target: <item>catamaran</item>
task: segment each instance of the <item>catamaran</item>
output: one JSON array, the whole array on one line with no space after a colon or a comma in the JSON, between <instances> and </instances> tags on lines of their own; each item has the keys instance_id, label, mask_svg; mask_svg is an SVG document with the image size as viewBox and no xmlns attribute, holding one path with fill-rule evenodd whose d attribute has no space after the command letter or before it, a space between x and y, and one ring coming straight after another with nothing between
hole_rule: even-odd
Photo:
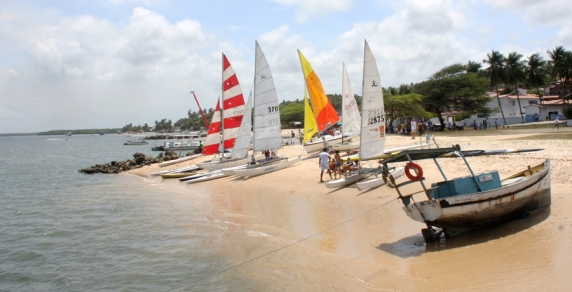
<instances>
[{"instance_id":1,"label":"catamaran","mask_svg":"<svg viewBox=\"0 0 572 292\"><path fill-rule=\"evenodd\" d=\"M312 110L309 110L309 106L305 111L305 120L307 115L313 115L315 119L317 127L317 130L321 132L330 128L340 121L340 119L335 109L327 97L319 78L309 63L298 49L298 53L304 77L307 90L311 103ZM326 135L322 136L322 139L317 139L314 141L309 141L304 143L304 148L307 153L315 152L324 149L324 143L338 143L342 141L342 134L338 135ZM305 137L306 135L306 125L305 127Z\"/></svg>"},{"instance_id":2,"label":"catamaran","mask_svg":"<svg viewBox=\"0 0 572 292\"><path fill-rule=\"evenodd\" d=\"M243 157L231 156L229 157L224 155L225 152L233 150L241 123L244 115L245 105L243 96L238 79L235 72L227 58L223 52L222 57L223 68L222 81L222 108L219 100L210 124L202 154L205 155L211 155L220 151L221 155L218 159L208 162L197 164L198 166L208 170L215 170L238 165L246 162L246 155ZM222 142L219 134L222 127Z\"/></svg>"},{"instance_id":3,"label":"catamaran","mask_svg":"<svg viewBox=\"0 0 572 292\"><path fill-rule=\"evenodd\" d=\"M282 144L280 114L277 94L272 74L270 68L263 52L257 42L255 42L255 60L254 99L254 126L253 151L251 163L244 168L234 170L234 174L243 177L250 177L260 175L289 167L300 162L300 157L274 157L260 161L256 161L254 157L254 153L273 150L280 148Z\"/></svg>"},{"instance_id":4,"label":"catamaran","mask_svg":"<svg viewBox=\"0 0 572 292\"><path fill-rule=\"evenodd\" d=\"M252 112L252 90L251 92L246 105L244 114L241 125L239 129L234 148L231 155L236 158L241 157L245 157L248 155L248 151L250 147L251 135L251 128L252 124L251 120ZM226 177L234 174L233 170L247 167L246 166L246 159L243 159L241 164L234 165L221 169L214 170L196 175L181 178L178 180L190 183L194 183Z\"/></svg>"},{"instance_id":5,"label":"catamaran","mask_svg":"<svg viewBox=\"0 0 572 292\"><path fill-rule=\"evenodd\" d=\"M362 92L362 110L360 130L359 157L360 163L367 160L375 159L385 154L385 114L382 87L381 88L380 76L376 62L367 42L365 40ZM383 171L381 167L373 168L365 168L361 164L359 169L352 172L337 180L330 181L325 184L327 188L339 188L354 183L371 175L375 174L379 174Z\"/></svg>"}]
</instances>

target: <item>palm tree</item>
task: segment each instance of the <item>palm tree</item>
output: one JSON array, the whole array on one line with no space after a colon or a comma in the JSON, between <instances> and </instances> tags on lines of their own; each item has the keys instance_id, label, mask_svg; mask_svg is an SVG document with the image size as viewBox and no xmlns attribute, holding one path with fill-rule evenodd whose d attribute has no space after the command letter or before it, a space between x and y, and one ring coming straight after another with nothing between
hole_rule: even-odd
<instances>
[{"instance_id":1,"label":"palm tree","mask_svg":"<svg viewBox=\"0 0 572 292\"><path fill-rule=\"evenodd\" d=\"M570 88L572 80L572 52L566 50L561 46L555 48L552 52L548 51L551 61L552 66L551 79L560 82L562 86ZM569 90L562 95L562 97L569 97L570 95Z\"/></svg>"},{"instance_id":2,"label":"palm tree","mask_svg":"<svg viewBox=\"0 0 572 292\"><path fill-rule=\"evenodd\" d=\"M506 67L506 73L507 81L513 84L514 88L515 88L518 102L520 115L521 115L522 123L524 123L524 118L520 101L518 87L518 83L525 80L524 66L524 61L521 61L522 55L515 52L510 53L505 61Z\"/></svg>"},{"instance_id":3,"label":"palm tree","mask_svg":"<svg viewBox=\"0 0 572 292\"><path fill-rule=\"evenodd\" d=\"M479 63L474 61L468 61L467 65L466 66L466 72L468 73L472 73L479 74L479 73L481 70L482 64Z\"/></svg>"},{"instance_id":4,"label":"palm tree","mask_svg":"<svg viewBox=\"0 0 572 292\"><path fill-rule=\"evenodd\" d=\"M497 51L493 51L489 54L487 54L488 59L484 59L483 62L489 64L489 67L485 69L487 76L490 81L490 85L494 87L496 91L497 99L503 119L504 125L506 125L506 121L500 100L499 96L498 89L499 84L502 84L505 79L506 81L506 74L504 66L505 58L502 54Z\"/></svg>"},{"instance_id":5,"label":"palm tree","mask_svg":"<svg viewBox=\"0 0 572 292\"><path fill-rule=\"evenodd\" d=\"M536 88L539 95L539 103L542 104L542 98L539 90L539 86L545 86L547 77L545 69L544 71L545 66L545 62L539 54L535 53L528 58L527 66L525 69L525 74L527 79L526 81L529 86L537 87Z\"/></svg>"},{"instance_id":6,"label":"palm tree","mask_svg":"<svg viewBox=\"0 0 572 292\"><path fill-rule=\"evenodd\" d=\"M558 46L552 51L547 51L547 53L550 57L551 59L550 63L552 64L551 81L558 80L559 78L559 72L563 66L563 64L562 64L567 52L562 46Z\"/></svg>"}]
</instances>

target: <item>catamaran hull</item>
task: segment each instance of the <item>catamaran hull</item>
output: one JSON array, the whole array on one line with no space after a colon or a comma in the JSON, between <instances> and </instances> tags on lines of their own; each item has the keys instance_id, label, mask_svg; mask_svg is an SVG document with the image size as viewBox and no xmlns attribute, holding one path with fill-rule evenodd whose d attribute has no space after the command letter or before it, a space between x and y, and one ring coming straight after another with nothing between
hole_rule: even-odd
<instances>
[{"instance_id":1,"label":"catamaran hull","mask_svg":"<svg viewBox=\"0 0 572 292\"><path fill-rule=\"evenodd\" d=\"M542 169L531 176L490 191L423 201L411 204L403 208L407 215L416 221L425 222L431 226L443 228L446 235L452 235L475 229L486 227L496 223L503 222L551 204L550 162L547 158ZM425 220L420 215L419 210L421 211Z\"/></svg>"},{"instance_id":2,"label":"catamaran hull","mask_svg":"<svg viewBox=\"0 0 572 292\"><path fill-rule=\"evenodd\" d=\"M227 177L229 175L225 175L222 171L218 170L217 170L198 176L196 178L192 178L188 180L187 180L184 182L190 184L206 181Z\"/></svg>"},{"instance_id":3,"label":"catamaran hull","mask_svg":"<svg viewBox=\"0 0 572 292\"><path fill-rule=\"evenodd\" d=\"M234 174L241 177L251 177L260 175L272 172L286 168L292 166L301 162L301 158L299 155L298 157L290 158L267 166L263 166L257 167L234 170Z\"/></svg>"},{"instance_id":4,"label":"catamaran hull","mask_svg":"<svg viewBox=\"0 0 572 292\"><path fill-rule=\"evenodd\" d=\"M326 183L325 184L327 188L331 188L335 189L336 188L340 188L354 183L369 176L369 174L356 171L356 172L345 177L335 180L330 181Z\"/></svg>"},{"instance_id":5,"label":"catamaran hull","mask_svg":"<svg viewBox=\"0 0 572 292\"><path fill-rule=\"evenodd\" d=\"M311 142L304 144L304 148L307 153L309 153L323 150L324 149L324 145L322 140L320 138L319 140ZM336 136L328 136L325 138L327 143L330 144L334 144L341 143L342 141L342 135L338 135Z\"/></svg>"},{"instance_id":6,"label":"catamaran hull","mask_svg":"<svg viewBox=\"0 0 572 292\"><path fill-rule=\"evenodd\" d=\"M237 166L242 164L246 164L248 159L237 159L235 160L225 161L215 162L203 163L197 164L198 166L208 170L218 170L232 167Z\"/></svg>"},{"instance_id":7,"label":"catamaran hull","mask_svg":"<svg viewBox=\"0 0 572 292\"><path fill-rule=\"evenodd\" d=\"M376 177L357 182L357 188L360 190L364 190L379 187L385 185L386 183L383 179L383 178L381 174ZM389 173L395 178L397 178L403 176L404 172L404 168L402 167L397 167L391 172Z\"/></svg>"},{"instance_id":8,"label":"catamaran hull","mask_svg":"<svg viewBox=\"0 0 572 292\"><path fill-rule=\"evenodd\" d=\"M169 170L165 170L149 174L149 176L159 176L162 174L170 173L187 172L194 170L199 170L200 168L195 165L190 165L192 166L183 167Z\"/></svg>"},{"instance_id":9,"label":"catamaran hull","mask_svg":"<svg viewBox=\"0 0 572 292\"><path fill-rule=\"evenodd\" d=\"M194 154L196 155L192 155L183 157L176 159L163 162L158 164L159 167L163 167L168 166L186 161L191 160L201 155L199 154Z\"/></svg>"}]
</instances>

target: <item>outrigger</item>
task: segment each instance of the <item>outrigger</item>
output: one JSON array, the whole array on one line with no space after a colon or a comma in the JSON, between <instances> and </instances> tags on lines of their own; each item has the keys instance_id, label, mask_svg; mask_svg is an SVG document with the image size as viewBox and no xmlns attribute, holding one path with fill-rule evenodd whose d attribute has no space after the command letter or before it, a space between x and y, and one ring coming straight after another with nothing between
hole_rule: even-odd
<instances>
[{"instance_id":1,"label":"outrigger","mask_svg":"<svg viewBox=\"0 0 572 292\"><path fill-rule=\"evenodd\" d=\"M521 216L527 216L531 211L551 205L550 162L548 158L542 163L524 170L501 180L497 170L479 173L475 174L465 157L460 145L448 148L405 150L379 161L387 169L389 163L407 162L404 169L409 180L398 184L390 173L384 172L384 180L389 181L388 186L395 189L404 206L403 209L410 218L426 224L427 228L422 229L422 235L427 243L439 240L441 236L450 237L466 231L485 227ZM449 180L436 158L452 157L451 153L458 157L462 158L471 175ZM433 183L429 189L426 184L421 167L412 161L432 158L445 181ZM409 194L402 194L401 187L416 182L420 183L423 190ZM426 195L426 200L415 202L414 195L422 193ZM442 229L437 232L436 227Z\"/></svg>"}]
</instances>

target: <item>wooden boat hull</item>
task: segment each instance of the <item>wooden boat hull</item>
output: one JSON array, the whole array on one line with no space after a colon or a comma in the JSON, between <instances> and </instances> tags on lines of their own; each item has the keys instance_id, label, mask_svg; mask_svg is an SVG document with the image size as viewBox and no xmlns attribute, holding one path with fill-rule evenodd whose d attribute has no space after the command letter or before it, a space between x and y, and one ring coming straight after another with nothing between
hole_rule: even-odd
<instances>
[{"instance_id":1,"label":"wooden boat hull","mask_svg":"<svg viewBox=\"0 0 572 292\"><path fill-rule=\"evenodd\" d=\"M290 158L265 166L264 166L234 170L234 174L241 177L249 177L256 176L272 172L286 168L292 166L301 162L301 156Z\"/></svg>"},{"instance_id":2,"label":"wooden boat hull","mask_svg":"<svg viewBox=\"0 0 572 292\"><path fill-rule=\"evenodd\" d=\"M514 218L518 216L546 206L551 205L550 162L548 158L544 163L538 166L542 168L530 176L525 177L518 174L509 178L514 182L505 179L502 187L489 191L423 201L408 205L403 208L407 215L416 221L425 222L431 226L445 229L445 234L450 235L484 227ZM422 212L423 218L419 213Z\"/></svg>"},{"instance_id":3,"label":"wooden boat hull","mask_svg":"<svg viewBox=\"0 0 572 292\"><path fill-rule=\"evenodd\" d=\"M323 140L319 139L317 141L309 142L304 144L303 146L306 152L309 153L323 150L324 148ZM342 135L338 135L336 136L330 136L326 137L326 142L329 144L334 144L341 143L342 141Z\"/></svg>"},{"instance_id":4,"label":"wooden boat hull","mask_svg":"<svg viewBox=\"0 0 572 292\"><path fill-rule=\"evenodd\" d=\"M385 185L386 183L381 175L377 175L377 176L372 178L360 181L356 184L359 190L364 190L379 187ZM396 178L400 177L404 175L404 167L397 167L392 171L390 172L393 177Z\"/></svg>"}]
</instances>

